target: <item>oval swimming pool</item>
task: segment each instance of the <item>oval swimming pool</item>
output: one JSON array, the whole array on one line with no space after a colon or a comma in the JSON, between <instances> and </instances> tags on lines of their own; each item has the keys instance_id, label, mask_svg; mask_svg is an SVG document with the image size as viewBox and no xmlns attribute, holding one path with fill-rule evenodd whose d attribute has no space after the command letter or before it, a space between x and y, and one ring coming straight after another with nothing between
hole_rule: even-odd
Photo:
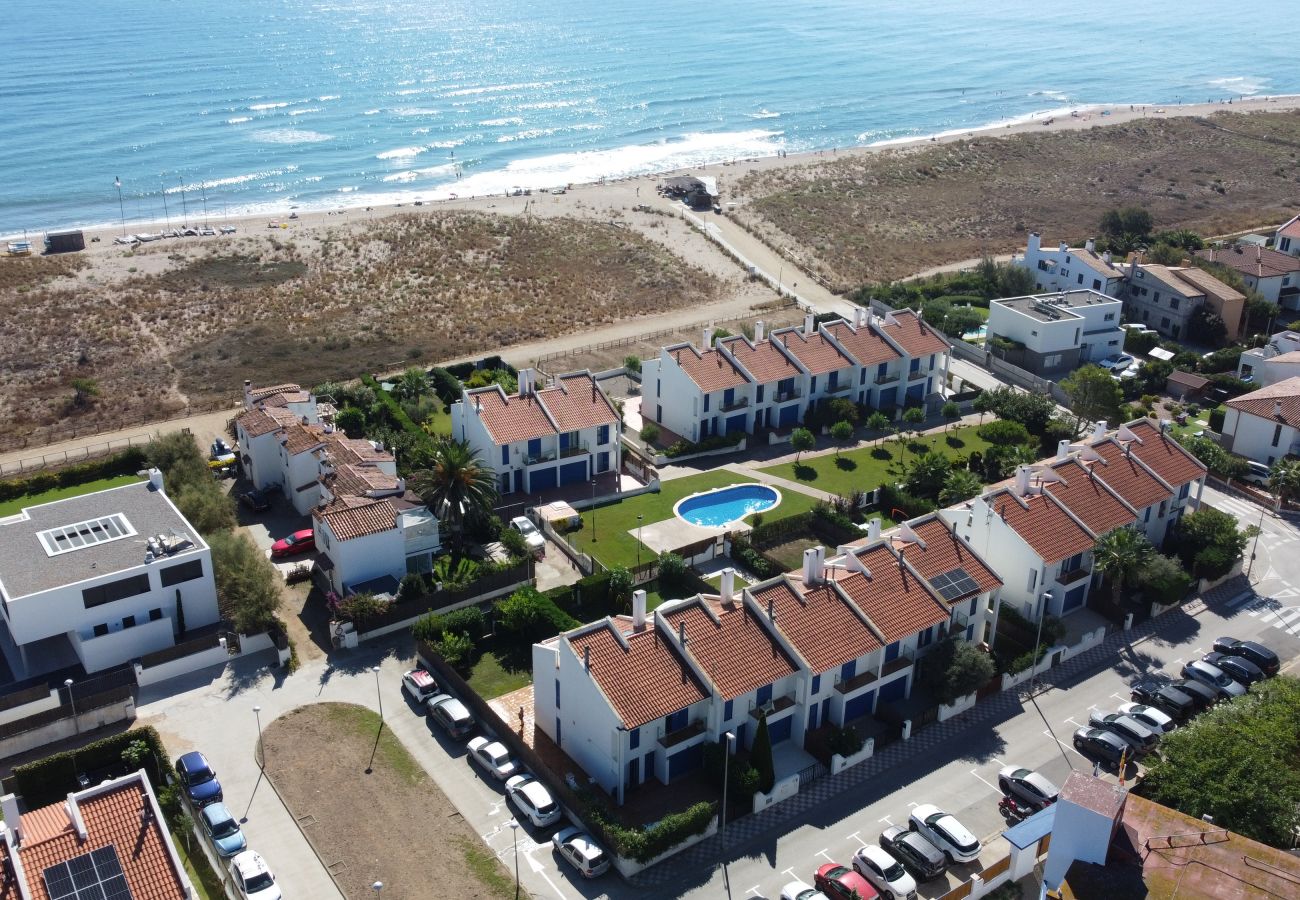
<instances>
[{"instance_id":1,"label":"oval swimming pool","mask_svg":"<svg viewBox=\"0 0 1300 900\"><path fill-rule=\"evenodd\" d=\"M778 505L781 497L778 491L768 486L759 484L738 484L690 496L678 502L675 508L676 515L692 524L709 527L722 527L753 513L766 511Z\"/></svg>"}]
</instances>

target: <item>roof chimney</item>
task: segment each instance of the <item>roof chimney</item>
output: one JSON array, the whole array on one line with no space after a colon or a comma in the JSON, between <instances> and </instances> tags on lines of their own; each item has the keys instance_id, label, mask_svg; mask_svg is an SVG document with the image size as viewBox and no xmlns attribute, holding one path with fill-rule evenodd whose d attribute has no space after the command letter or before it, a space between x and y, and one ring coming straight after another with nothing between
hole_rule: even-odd
<instances>
[{"instance_id":1,"label":"roof chimney","mask_svg":"<svg viewBox=\"0 0 1300 900\"><path fill-rule=\"evenodd\" d=\"M641 588L633 592L632 599L632 607L633 625L635 629L639 631L644 629L646 625L647 611L647 592Z\"/></svg>"},{"instance_id":2,"label":"roof chimney","mask_svg":"<svg viewBox=\"0 0 1300 900\"><path fill-rule=\"evenodd\" d=\"M1056 455L1056 459L1061 460L1065 459L1069 453L1070 445L1070 441L1067 439L1061 439L1058 443Z\"/></svg>"},{"instance_id":3,"label":"roof chimney","mask_svg":"<svg viewBox=\"0 0 1300 900\"><path fill-rule=\"evenodd\" d=\"M774 601L769 595L767 610L770 623L775 624L776 615Z\"/></svg>"},{"instance_id":4,"label":"roof chimney","mask_svg":"<svg viewBox=\"0 0 1300 900\"><path fill-rule=\"evenodd\" d=\"M1068 252L1068 244L1062 240L1059 245L1059 252L1064 253Z\"/></svg>"},{"instance_id":5,"label":"roof chimney","mask_svg":"<svg viewBox=\"0 0 1300 900\"><path fill-rule=\"evenodd\" d=\"M1085 243L1085 250L1090 253L1095 252L1095 240L1092 238L1088 238Z\"/></svg>"},{"instance_id":6,"label":"roof chimney","mask_svg":"<svg viewBox=\"0 0 1300 900\"><path fill-rule=\"evenodd\" d=\"M720 580L720 593L721 601L728 604L732 603L734 599L734 579L735 573L733 568L727 567L722 570Z\"/></svg>"},{"instance_id":7,"label":"roof chimney","mask_svg":"<svg viewBox=\"0 0 1300 900\"><path fill-rule=\"evenodd\" d=\"M1018 465L1015 475L1015 487L1017 496L1023 497L1029 493L1029 468L1025 465Z\"/></svg>"},{"instance_id":8,"label":"roof chimney","mask_svg":"<svg viewBox=\"0 0 1300 900\"><path fill-rule=\"evenodd\" d=\"M805 585L811 585L817 583L817 556L815 548L809 548L804 550L803 555L803 564L802 575Z\"/></svg>"},{"instance_id":9,"label":"roof chimney","mask_svg":"<svg viewBox=\"0 0 1300 900\"><path fill-rule=\"evenodd\" d=\"M815 327L815 318L814 314L810 312L805 315L803 331L805 337L812 337Z\"/></svg>"},{"instance_id":10,"label":"roof chimney","mask_svg":"<svg viewBox=\"0 0 1300 900\"><path fill-rule=\"evenodd\" d=\"M679 622L679 644L684 651L688 642L685 625L685 619Z\"/></svg>"},{"instance_id":11,"label":"roof chimney","mask_svg":"<svg viewBox=\"0 0 1300 900\"><path fill-rule=\"evenodd\" d=\"M583 648L583 660L584 672L589 673L591 668L590 655L590 646L588 645Z\"/></svg>"},{"instance_id":12,"label":"roof chimney","mask_svg":"<svg viewBox=\"0 0 1300 900\"><path fill-rule=\"evenodd\" d=\"M765 324L762 320L758 320L755 324L753 333L754 337L753 339L755 343L763 341L765 334Z\"/></svg>"},{"instance_id":13,"label":"roof chimney","mask_svg":"<svg viewBox=\"0 0 1300 900\"><path fill-rule=\"evenodd\" d=\"M1282 404L1280 399L1275 399L1273 409L1273 414L1274 418L1282 419Z\"/></svg>"},{"instance_id":14,"label":"roof chimney","mask_svg":"<svg viewBox=\"0 0 1300 900\"><path fill-rule=\"evenodd\" d=\"M247 408L251 405L252 385L251 380L246 379L244 382L243 394L245 407Z\"/></svg>"},{"instance_id":15,"label":"roof chimney","mask_svg":"<svg viewBox=\"0 0 1300 900\"><path fill-rule=\"evenodd\" d=\"M1112 256L1109 250L1102 253L1102 260L1108 264L1112 263Z\"/></svg>"},{"instance_id":16,"label":"roof chimney","mask_svg":"<svg viewBox=\"0 0 1300 900\"><path fill-rule=\"evenodd\" d=\"M1095 424L1092 436L1094 441L1099 441L1104 438L1108 424L1106 420L1100 420Z\"/></svg>"},{"instance_id":17,"label":"roof chimney","mask_svg":"<svg viewBox=\"0 0 1300 900\"><path fill-rule=\"evenodd\" d=\"M165 493L163 475L159 469L155 467L151 467L148 472L150 488L151 490Z\"/></svg>"},{"instance_id":18,"label":"roof chimney","mask_svg":"<svg viewBox=\"0 0 1300 900\"><path fill-rule=\"evenodd\" d=\"M23 837L19 808L16 795L9 793L0 798L0 809L2 807L4 823L14 833L15 844L21 845Z\"/></svg>"},{"instance_id":19,"label":"roof chimney","mask_svg":"<svg viewBox=\"0 0 1300 900\"><path fill-rule=\"evenodd\" d=\"M702 350L706 350L711 346L713 330L711 327L706 327L702 329L700 349Z\"/></svg>"},{"instance_id":20,"label":"roof chimney","mask_svg":"<svg viewBox=\"0 0 1300 900\"><path fill-rule=\"evenodd\" d=\"M875 518L870 520L868 524L867 534L868 540L875 540L879 539L881 531L881 522L880 518Z\"/></svg>"}]
</instances>

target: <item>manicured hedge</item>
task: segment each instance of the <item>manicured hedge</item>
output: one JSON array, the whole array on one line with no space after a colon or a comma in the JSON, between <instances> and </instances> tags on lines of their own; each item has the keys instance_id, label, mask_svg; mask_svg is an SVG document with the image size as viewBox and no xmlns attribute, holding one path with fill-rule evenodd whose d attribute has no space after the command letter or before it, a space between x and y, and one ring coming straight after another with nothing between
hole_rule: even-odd
<instances>
[{"instance_id":1,"label":"manicured hedge","mask_svg":"<svg viewBox=\"0 0 1300 900\"><path fill-rule=\"evenodd\" d=\"M136 473L145 467L145 452L143 448L131 447L115 455L98 460L78 464L64 468L56 472L42 472L23 478L0 481L0 502L37 494L60 487L69 487L105 478Z\"/></svg>"},{"instance_id":2,"label":"manicured hedge","mask_svg":"<svg viewBox=\"0 0 1300 900\"><path fill-rule=\"evenodd\" d=\"M649 829L627 827L615 821L598 802L591 804L590 816L598 825L614 851L619 855L642 863L647 862L695 835L702 834L716 815L716 808L713 803L699 802L680 812L666 815Z\"/></svg>"},{"instance_id":3,"label":"manicured hedge","mask_svg":"<svg viewBox=\"0 0 1300 900\"><path fill-rule=\"evenodd\" d=\"M75 752L68 751L57 753L35 762L15 767L12 778L15 791L22 796L28 809L34 809L64 800L67 794L82 789L76 777L78 772L91 772L116 766L123 762L123 751L134 741L144 741L152 752L144 767L157 792L162 786L160 766L168 766L167 752L156 730L150 726L113 735L78 748Z\"/></svg>"},{"instance_id":4,"label":"manicured hedge","mask_svg":"<svg viewBox=\"0 0 1300 900\"><path fill-rule=\"evenodd\" d=\"M408 434L421 446L427 446L430 442L430 436L414 422L410 418L390 392L383 390L371 375L363 375L360 380L366 385L374 390L378 402L385 407L389 416L395 424Z\"/></svg>"}]
</instances>

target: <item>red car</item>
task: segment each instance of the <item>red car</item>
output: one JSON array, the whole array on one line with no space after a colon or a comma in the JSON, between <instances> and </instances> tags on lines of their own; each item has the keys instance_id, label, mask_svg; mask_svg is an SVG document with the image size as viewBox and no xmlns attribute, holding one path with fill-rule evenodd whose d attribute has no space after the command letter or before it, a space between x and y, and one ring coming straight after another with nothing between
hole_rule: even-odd
<instances>
[{"instance_id":1,"label":"red car","mask_svg":"<svg viewBox=\"0 0 1300 900\"><path fill-rule=\"evenodd\" d=\"M315 549L314 534L311 529L303 529L275 542L272 546L271 553L273 557L282 557L311 551Z\"/></svg>"},{"instance_id":2,"label":"red car","mask_svg":"<svg viewBox=\"0 0 1300 900\"><path fill-rule=\"evenodd\" d=\"M829 863L820 867L815 873L814 886L832 900L875 900L879 896L875 888L861 875L851 868L835 863Z\"/></svg>"}]
</instances>

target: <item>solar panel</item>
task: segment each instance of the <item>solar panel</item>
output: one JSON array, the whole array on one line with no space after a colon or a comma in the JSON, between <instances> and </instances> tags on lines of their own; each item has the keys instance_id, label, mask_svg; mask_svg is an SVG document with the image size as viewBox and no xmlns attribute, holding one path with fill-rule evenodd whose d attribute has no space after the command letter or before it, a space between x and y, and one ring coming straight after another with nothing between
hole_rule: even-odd
<instances>
[{"instance_id":1,"label":"solar panel","mask_svg":"<svg viewBox=\"0 0 1300 900\"><path fill-rule=\"evenodd\" d=\"M978 592L978 584L963 568L959 567L929 580L931 585L945 600L950 602L965 595Z\"/></svg>"},{"instance_id":2,"label":"solar panel","mask_svg":"<svg viewBox=\"0 0 1300 900\"><path fill-rule=\"evenodd\" d=\"M125 879L115 847L107 846L46 868L43 874L47 891L52 900L135 900Z\"/></svg>"}]
</instances>

